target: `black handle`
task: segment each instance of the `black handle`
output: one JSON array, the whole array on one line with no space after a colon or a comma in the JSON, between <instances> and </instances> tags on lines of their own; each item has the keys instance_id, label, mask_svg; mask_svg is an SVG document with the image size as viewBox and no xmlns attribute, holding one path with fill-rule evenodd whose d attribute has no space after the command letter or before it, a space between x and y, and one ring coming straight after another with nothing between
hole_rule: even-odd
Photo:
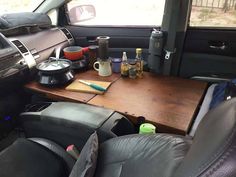
<instances>
[{"instance_id":1,"label":"black handle","mask_svg":"<svg viewBox=\"0 0 236 177\"><path fill-rule=\"evenodd\" d=\"M209 47L212 49L220 50L224 50L228 47L227 46L226 42L220 41L209 41Z\"/></svg>"},{"instance_id":2,"label":"black handle","mask_svg":"<svg viewBox=\"0 0 236 177\"><path fill-rule=\"evenodd\" d=\"M97 37L93 36L89 36L88 35L87 40L89 43L93 43L93 44L97 42Z\"/></svg>"}]
</instances>

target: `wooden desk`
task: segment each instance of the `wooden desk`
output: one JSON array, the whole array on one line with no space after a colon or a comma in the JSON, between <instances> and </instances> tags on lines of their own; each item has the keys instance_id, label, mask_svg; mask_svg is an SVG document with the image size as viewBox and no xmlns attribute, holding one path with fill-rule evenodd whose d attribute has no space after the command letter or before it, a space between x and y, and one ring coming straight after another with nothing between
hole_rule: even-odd
<instances>
[{"instance_id":1,"label":"wooden desk","mask_svg":"<svg viewBox=\"0 0 236 177\"><path fill-rule=\"evenodd\" d=\"M25 85L26 89L44 94L49 98L56 100L79 102L110 108L127 115L135 122L137 116L144 116L149 121L158 125L158 131L163 132L185 134L187 133L199 104L204 94L207 84L204 82L182 79L174 77L157 76L146 72L143 79L138 79L134 80L127 78L123 79L118 75L113 75L110 77L99 77L95 71L88 71L88 72L77 74L75 78L107 81L114 82L104 95L98 95L76 92L68 91L64 89L66 87L58 88L50 88L44 87L35 82L32 82Z\"/></svg>"},{"instance_id":2,"label":"wooden desk","mask_svg":"<svg viewBox=\"0 0 236 177\"><path fill-rule=\"evenodd\" d=\"M42 94L46 97L54 100L65 101L69 101L86 103L94 97L97 96L94 94L84 93L68 91L69 90L65 90L65 86L58 88L49 88L41 85L35 81L34 81L25 85L25 88L28 90ZM121 77L117 74L113 74L112 76L108 77L99 77L96 71L88 71L86 72L80 73L75 75L76 80L77 79L81 79L96 80L101 81L114 82Z\"/></svg>"},{"instance_id":3,"label":"wooden desk","mask_svg":"<svg viewBox=\"0 0 236 177\"><path fill-rule=\"evenodd\" d=\"M135 80L129 79L125 79L121 78L114 83L109 89L105 95L98 95L89 101L88 103L94 105L110 108L133 117L144 116L148 121L158 124L158 130L162 132L170 132L183 134L187 133L199 104L204 94L207 84L203 82L196 81L183 79L172 77L158 76L149 73L145 73L144 78Z\"/></svg>"}]
</instances>

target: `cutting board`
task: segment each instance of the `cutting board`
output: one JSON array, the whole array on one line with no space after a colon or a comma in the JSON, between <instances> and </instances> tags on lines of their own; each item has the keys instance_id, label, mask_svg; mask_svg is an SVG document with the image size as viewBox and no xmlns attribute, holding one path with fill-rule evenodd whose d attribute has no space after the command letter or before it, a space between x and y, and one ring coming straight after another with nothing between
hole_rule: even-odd
<instances>
[{"instance_id":1,"label":"cutting board","mask_svg":"<svg viewBox=\"0 0 236 177\"><path fill-rule=\"evenodd\" d=\"M75 81L70 84L70 85L65 88L66 90L73 91L88 93L97 94L104 94L104 92L100 91L97 90L92 88L89 86L79 82L80 81L76 80ZM96 81L90 80L84 80L84 81L98 85L104 88L108 89L108 88L111 84L111 82Z\"/></svg>"}]
</instances>

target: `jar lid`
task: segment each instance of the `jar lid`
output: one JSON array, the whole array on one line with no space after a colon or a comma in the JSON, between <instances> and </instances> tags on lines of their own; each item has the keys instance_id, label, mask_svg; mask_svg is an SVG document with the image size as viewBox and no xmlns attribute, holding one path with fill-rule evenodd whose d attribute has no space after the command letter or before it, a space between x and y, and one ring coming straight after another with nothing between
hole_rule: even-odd
<instances>
[{"instance_id":1,"label":"jar lid","mask_svg":"<svg viewBox=\"0 0 236 177\"><path fill-rule=\"evenodd\" d=\"M107 41L111 38L108 36L98 36L97 39L99 41L103 41L101 42Z\"/></svg>"},{"instance_id":2,"label":"jar lid","mask_svg":"<svg viewBox=\"0 0 236 177\"><path fill-rule=\"evenodd\" d=\"M142 53L142 49L140 48L136 48L136 53Z\"/></svg>"},{"instance_id":3,"label":"jar lid","mask_svg":"<svg viewBox=\"0 0 236 177\"><path fill-rule=\"evenodd\" d=\"M129 64L132 65L136 65L136 61L130 61Z\"/></svg>"},{"instance_id":4,"label":"jar lid","mask_svg":"<svg viewBox=\"0 0 236 177\"><path fill-rule=\"evenodd\" d=\"M114 63L119 63L123 60L120 58L113 58L112 61Z\"/></svg>"}]
</instances>

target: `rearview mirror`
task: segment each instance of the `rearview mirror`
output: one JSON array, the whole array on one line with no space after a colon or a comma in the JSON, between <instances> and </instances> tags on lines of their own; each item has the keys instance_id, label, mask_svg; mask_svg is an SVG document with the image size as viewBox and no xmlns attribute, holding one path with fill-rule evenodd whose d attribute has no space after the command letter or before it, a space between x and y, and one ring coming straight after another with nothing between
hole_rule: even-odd
<instances>
[{"instance_id":1,"label":"rearview mirror","mask_svg":"<svg viewBox=\"0 0 236 177\"><path fill-rule=\"evenodd\" d=\"M79 6L73 7L69 12L69 16L71 24L74 24L80 22L86 21L92 19L96 17L96 11L94 6L92 5L81 5Z\"/></svg>"}]
</instances>

